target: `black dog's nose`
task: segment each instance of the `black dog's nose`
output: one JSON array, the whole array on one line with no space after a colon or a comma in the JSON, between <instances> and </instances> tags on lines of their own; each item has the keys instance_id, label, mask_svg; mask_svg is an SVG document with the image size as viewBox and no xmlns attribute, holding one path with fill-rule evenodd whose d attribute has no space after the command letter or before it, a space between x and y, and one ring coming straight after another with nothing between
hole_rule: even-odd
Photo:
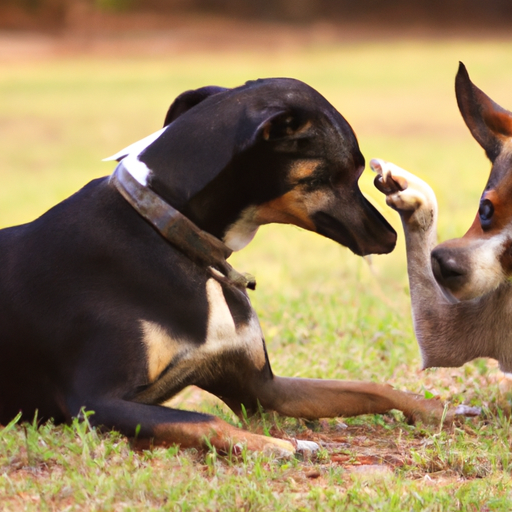
<instances>
[{"instance_id":1,"label":"black dog's nose","mask_svg":"<svg viewBox=\"0 0 512 512\"><path fill-rule=\"evenodd\" d=\"M455 291L462 285L467 273L467 269L463 258L455 256L449 249L440 247L433 250L431 254L431 264L433 273L435 278L440 285L453 291Z\"/></svg>"}]
</instances>

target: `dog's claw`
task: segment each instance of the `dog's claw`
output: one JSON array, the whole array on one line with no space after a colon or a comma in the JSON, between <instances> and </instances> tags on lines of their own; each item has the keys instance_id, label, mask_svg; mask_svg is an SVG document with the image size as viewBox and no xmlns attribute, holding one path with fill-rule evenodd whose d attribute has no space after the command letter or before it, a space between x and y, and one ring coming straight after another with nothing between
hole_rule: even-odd
<instances>
[{"instance_id":1,"label":"dog's claw","mask_svg":"<svg viewBox=\"0 0 512 512\"><path fill-rule=\"evenodd\" d=\"M370 166L377 174L374 183L377 189L386 195L386 204L399 212L403 219L411 228L420 227L424 230L429 229L433 224L434 218L437 211L437 204L434 192L428 184L413 174L401 168L390 162L385 161L381 159L371 159Z\"/></svg>"},{"instance_id":2,"label":"dog's claw","mask_svg":"<svg viewBox=\"0 0 512 512\"><path fill-rule=\"evenodd\" d=\"M460 405L455 408L454 413L455 417L456 416L475 417L481 415L482 411L483 410L479 407L475 407L464 405Z\"/></svg>"},{"instance_id":3,"label":"dog's claw","mask_svg":"<svg viewBox=\"0 0 512 512\"><path fill-rule=\"evenodd\" d=\"M309 454L317 452L320 448L320 446L315 442L303 440L296 440L296 451L300 453L309 453Z\"/></svg>"},{"instance_id":4,"label":"dog's claw","mask_svg":"<svg viewBox=\"0 0 512 512\"><path fill-rule=\"evenodd\" d=\"M378 175L375 179L375 186L382 192L387 195L406 190L408 187L408 182L406 178L408 172L402 169L381 159L374 158L370 162L370 168ZM393 169L401 171L403 172L393 172Z\"/></svg>"},{"instance_id":5,"label":"dog's claw","mask_svg":"<svg viewBox=\"0 0 512 512\"><path fill-rule=\"evenodd\" d=\"M382 174L382 166L381 164L382 160L377 158L373 158L370 162L370 167L374 172L378 174Z\"/></svg>"},{"instance_id":6,"label":"dog's claw","mask_svg":"<svg viewBox=\"0 0 512 512\"><path fill-rule=\"evenodd\" d=\"M375 158L370 161L370 167L378 176L379 182L383 184L388 184L390 180L392 181L390 168L386 164L385 160Z\"/></svg>"}]
</instances>

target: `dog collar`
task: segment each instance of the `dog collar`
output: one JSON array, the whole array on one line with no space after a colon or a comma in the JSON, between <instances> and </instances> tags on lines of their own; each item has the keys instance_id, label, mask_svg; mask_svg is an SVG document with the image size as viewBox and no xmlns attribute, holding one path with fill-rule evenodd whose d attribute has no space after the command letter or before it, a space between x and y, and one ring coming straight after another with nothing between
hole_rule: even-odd
<instances>
[{"instance_id":1,"label":"dog collar","mask_svg":"<svg viewBox=\"0 0 512 512\"><path fill-rule=\"evenodd\" d=\"M128 203L162 235L165 239L195 262L207 266L214 277L220 280L226 280L233 285L254 290L256 285L255 279L251 275L238 273L226 260L233 252L222 241L201 229L153 191L136 180L125 167L121 161L109 179Z\"/></svg>"}]
</instances>

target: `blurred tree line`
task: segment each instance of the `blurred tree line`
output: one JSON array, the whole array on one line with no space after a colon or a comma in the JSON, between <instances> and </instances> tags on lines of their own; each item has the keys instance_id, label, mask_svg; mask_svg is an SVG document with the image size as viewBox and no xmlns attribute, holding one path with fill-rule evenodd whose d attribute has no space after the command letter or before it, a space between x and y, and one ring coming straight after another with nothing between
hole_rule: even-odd
<instances>
[{"instance_id":1,"label":"blurred tree line","mask_svg":"<svg viewBox=\"0 0 512 512\"><path fill-rule=\"evenodd\" d=\"M412 21L447 26L453 23L475 22L498 26L509 25L512 20L512 0L0 0L0 28L23 28L27 23L32 26L37 25L48 28L57 28L66 26L70 19L76 19L75 13L79 12L83 15L103 13L150 12L161 14L213 14L266 21L279 21L300 23L318 20L327 20L341 22L357 21L361 22L392 21L397 24L404 24Z\"/></svg>"}]
</instances>

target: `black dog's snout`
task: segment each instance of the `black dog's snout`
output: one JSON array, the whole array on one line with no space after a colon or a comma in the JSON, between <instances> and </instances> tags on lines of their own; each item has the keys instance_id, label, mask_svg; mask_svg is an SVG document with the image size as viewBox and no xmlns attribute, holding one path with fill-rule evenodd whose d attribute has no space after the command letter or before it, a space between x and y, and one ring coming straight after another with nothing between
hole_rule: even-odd
<instances>
[{"instance_id":1,"label":"black dog's snout","mask_svg":"<svg viewBox=\"0 0 512 512\"><path fill-rule=\"evenodd\" d=\"M431 254L431 264L433 273L435 278L440 285L454 291L461 285L467 273L466 265L463 258L457 257L448 249L440 247L433 250Z\"/></svg>"}]
</instances>

